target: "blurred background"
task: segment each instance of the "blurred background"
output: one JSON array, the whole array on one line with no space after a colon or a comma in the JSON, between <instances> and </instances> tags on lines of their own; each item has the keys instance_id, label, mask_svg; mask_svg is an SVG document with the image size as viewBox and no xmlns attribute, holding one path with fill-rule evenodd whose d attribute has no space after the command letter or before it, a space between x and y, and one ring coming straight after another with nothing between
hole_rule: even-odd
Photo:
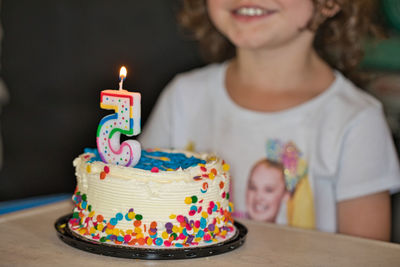
<instances>
[{"instance_id":1,"label":"blurred background","mask_svg":"<svg viewBox=\"0 0 400 267\"><path fill-rule=\"evenodd\" d=\"M96 147L95 137L98 123L109 112L101 109L99 105L100 90L117 89L119 69L124 64L128 70L128 76L124 83L124 88L142 93L142 127L146 122L149 114L161 90L175 74L205 64L200 58L196 44L183 35L176 22L176 13L179 8L179 0L153 0L141 1L119 0L2 0L0 18L2 27L0 87L0 129L2 138L2 151L0 175L0 202L30 197L73 192L76 181L71 161L87 147ZM388 39L377 44L372 39L366 42L367 54L361 68L376 77L366 88L384 103L387 116L398 150L400 137L400 0L382 0L377 15L382 17L389 35ZM393 197L394 220L400 225L399 198L399 193ZM400 229L394 229L394 238L400 241Z\"/></svg>"},{"instance_id":2,"label":"blurred background","mask_svg":"<svg viewBox=\"0 0 400 267\"><path fill-rule=\"evenodd\" d=\"M96 131L100 119L111 112L99 108L100 91L106 89L118 89L120 67L125 64L129 73L124 83L124 88L142 93L142 125L144 125L160 91L175 74L201 64L196 45L184 37L177 25L175 19L179 1L169 0L150 0L144 1L110 0L2 0L1 11L1 20L3 31L1 62L1 76L6 86L9 97L4 99L1 117L1 124L3 144L3 167L0 173L0 201L26 197L64 192L73 192L76 183L71 160L81 153L85 147L96 147Z\"/></svg>"}]
</instances>

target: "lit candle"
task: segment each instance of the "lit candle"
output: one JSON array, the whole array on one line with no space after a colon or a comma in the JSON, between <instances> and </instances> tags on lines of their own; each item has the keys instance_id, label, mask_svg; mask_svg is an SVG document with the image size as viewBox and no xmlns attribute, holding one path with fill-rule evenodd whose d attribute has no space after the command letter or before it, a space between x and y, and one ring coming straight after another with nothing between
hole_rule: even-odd
<instances>
[{"instance_id":1,"label":"lit candle","mask_svg":"<svg viewBox=\"0 0 400 267\"><path fill-rule=\"evenodd\" d=\"M140 101L141 97L140 93L135 93L122 89L124 79L126 78L126 68L122 67L120 71L120 77L119 90L102 90L100 98L100 104L101 108L115 111L115 113L104 117L100 122L97 131L97 146L100 157L105 162L125 166L135 166L140 159L141 151L141 146L139 142L135 140L127 140L120 144L120 137L121 133L128 136L134 136L139 134L141 130L140 123Z\"/></svg>"},{"instance_id":2,"label":"lit candle","mask_svg":"<svg viewBox=\"0 0 400 267\"><path fill-rule=\"evenodd\" d=\"M119 90L122 90L123 88L123 82L125 79L127 75L127 70L123 65L120 70L120 77Z\"/></svg>"}]
</instances>

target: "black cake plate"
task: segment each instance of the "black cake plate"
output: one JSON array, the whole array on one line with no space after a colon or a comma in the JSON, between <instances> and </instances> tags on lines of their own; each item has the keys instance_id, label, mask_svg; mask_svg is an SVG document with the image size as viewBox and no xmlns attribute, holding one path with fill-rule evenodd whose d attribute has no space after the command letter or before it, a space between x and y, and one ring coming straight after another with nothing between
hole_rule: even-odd
<instances>
[{"instance_id":1,"label":"black cake plate","mask_svg":"<svg viewBox=\"0 0 400 267\"><path fill-rule=\"evenodd\" d=\"M234 236L227 240L207 246L183 248L160 248L156 249L148 248L132 247L117 245L111 245L97 242L77 236L68 228L68 222L72 215L72 213L60 217L55 223L55 227L59 238L67 244L78 249L97 254L116 257L137 259L154 260L165 260L186 259L204 257L216 255L231 251L239 247L244 244L248 230L244 225L238 222L233 223L236 229Z\"/></svg>"}]
</instances>

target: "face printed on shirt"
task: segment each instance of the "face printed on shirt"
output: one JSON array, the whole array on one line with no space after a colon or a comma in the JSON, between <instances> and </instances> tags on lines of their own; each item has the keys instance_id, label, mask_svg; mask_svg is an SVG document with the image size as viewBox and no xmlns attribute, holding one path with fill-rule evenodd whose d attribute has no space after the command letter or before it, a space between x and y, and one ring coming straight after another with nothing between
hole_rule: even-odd
<instances>
[{"instance_id":1,"label":"face printed on shirt","mask_svg":"<svg viewBox=\"0 0 400 267\"><path fill-rule=\"evenodd\" d=\"M251 219L260 221L275 222L280 209L281 203L287 199L289 195L286 189L285 180L282 166L278 164L269 162L266 158L256 164L251 171L248 183L246 198L246 203L248 215Z\"/></svg>"}]
</instances>

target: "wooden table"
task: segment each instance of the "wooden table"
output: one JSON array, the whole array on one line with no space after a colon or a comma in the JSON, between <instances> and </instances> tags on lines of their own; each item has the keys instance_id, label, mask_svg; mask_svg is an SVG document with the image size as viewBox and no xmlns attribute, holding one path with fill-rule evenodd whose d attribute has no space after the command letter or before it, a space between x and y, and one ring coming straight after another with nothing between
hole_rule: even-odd
<instances>
[{"instance_id":1,"label":"wooden table","mask_svg":"<svg viewBox=\"0 0 400 267\"><path fill-rule=\"evenodd\" d=\"M317 232L249 221L241 221L249 230L245 244L238 249L224 254L209 257L185 260L151 261L144 260L116 258L94 254L79 250L64 243L58 238L53 224L58 218L71 212L73 204L69 200L0 216L0 266L112 266L122 264L126 265L159 266L213 266L217 267L226 266L400 266L400 245L351 237L342 235Z\"/></svg>"}]
</instances>

